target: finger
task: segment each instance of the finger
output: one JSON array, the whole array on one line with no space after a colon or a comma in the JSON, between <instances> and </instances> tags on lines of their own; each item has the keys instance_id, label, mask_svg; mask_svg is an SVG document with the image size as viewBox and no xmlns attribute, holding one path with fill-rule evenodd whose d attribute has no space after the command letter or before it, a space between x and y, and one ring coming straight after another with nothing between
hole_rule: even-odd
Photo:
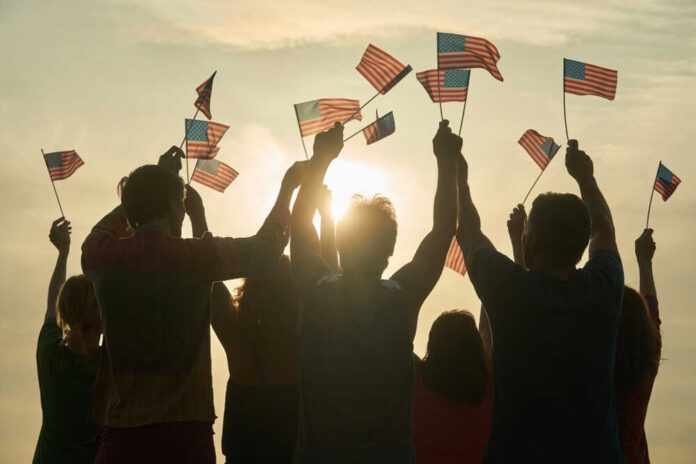
<instances>
[{"instance_id":1,"label":"finger","mask_svg":"<svg viewBox=\"0 0 696 464\"><path fill-rule=\"evenodd\" d=\"M60 217L52 222L52 227L54 227L58 226L61 222L65 220L65 218L64 217Z\"/></svg>"},{"instance_id":2,"label":"finger","mask_svg":"<svg viewBox=\"0 0 696 464\"><path fill-rule=\"evenodd\" d=\"M449 125L449 121L447 119L443 119L445 120L440 121L439 126L440 129L447 128Z\"/></svg>"},{"instance_id":3,"label":"finger","mask_svg":"<svg viewBox=\"0 0 696 464\"><path fill-rule=\"evenodd\" d=\"M652 238L653 232L654 230L651 228L646 228L643 233L645 235L651 236Z\"/></svg>"}]
</instances>

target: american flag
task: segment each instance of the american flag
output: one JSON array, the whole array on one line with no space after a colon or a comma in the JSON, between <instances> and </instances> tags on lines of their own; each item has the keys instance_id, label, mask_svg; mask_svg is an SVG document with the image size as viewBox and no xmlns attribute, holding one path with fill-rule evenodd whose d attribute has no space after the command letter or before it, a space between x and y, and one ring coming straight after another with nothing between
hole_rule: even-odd
<instances>
[{"instance_id":1,"label":"american flag","mask_svg":"<svg viewBox=\"0 0 696 464\"><path fill-rule=\"evenodd\" d=\"M362 131L368 145L378 141L390 135L395 132L395 123L393 115L393 112L389 112L388 114L378 119L373 123L363 129Z\"/></svg>"},{"instance_id":2,"label":"american flag","mask_svg":"<svg viewBox=\"0 0 696 464\"><path fill-rule=\"evenodd\" d=\"M675 175L665 166L660 161L657 173L654 189L659 193L660 193L664 201L665 201L673 194L677 187L681 183L681 179Z\"/></svg>"},{"instance_id":3,"label":"american flag","mask_svg":"<svg viewBox=\"0 0 696 464\"><path fill-rule=\"evenodd\" d=\"M185 122L187 130L186 146L187 152L187 156L192 159L209 159L214 157L219 150L218 143L229 127L219 123L196 120L186 119Z\"/></svg>"},{"instance_id":4,"label":"american flag","mask_svg":"<svg viewBox=\"0 0 696 464\"><path fill-rule=\"evenodd\" d=\"M406 66L387 53L370 43L362 57L360 62L356 68L368 81L377 90L382 94L386 94L392 88L412 70L411 66Z\"/></svg>"},{"instance_id":5,"label":"american flag","mask_svg":"<svg viewBox=\"0 0 696 464\"><path fill-rule=\"evenodd\" d=\"M462 102L466 101L470 74L470 70L461 69L441 70L434 69L417 73L416 77L423 86L433 102Z\"/></svg>"},{"instance_id":6,"label":"american flag","mask_svg":"<svg viewBox=\"0 0 696 464\"><path fill-rule=\"evenodd\" d=\"M539 166L543 171L560 148L560 145L556 144L553 138L540 135L536 130L528 129L522 136L518 142L529 154L538 166Z\"/></svg>"},{"instance_id":7,"label":"american flag","mask_svg":"<svg viewBox=\"0 0 696 464\"><path fill-rule=\"evenodd\" d=\"M463 275L466 273L466 267L463 254L455 236L452 241L448 252L446 257L445 266Z\"/></svg>"},{"instance_id":8,"label":"american flag","mask_svg":"<svg viewBox=\"0 0 696 464\"><path fill-rule=\"evenodd\" d=\"M211 76L211 77L196 88L196 92L199 94L194 104L195 107L199 108L202 113L209 119L211 119L210 105L213 82L215 76L217 71L215 71Z\"/></svg>"},{"instance_id":9,"label":"american flag","mask_svg":"<svg viewBox=\"0 0 696 464\"><path fill-rule=\"evenodd\" d=\"M236 178L239 174L238 172L223 162L213 159L199 159L193 172L191 179L222 193Z\"/></svg>"},{"instance_id":10,"label":"american flag","mask_svg":"<svg viewBox=\"0 0 696 464\"><path fill-rule=\"evenodd\" d=\"M71 176L80 166L85 165L74 149L69 151L55 152L44 154L44 158L52 181L62 180Z\"/></svg>"},{"instance_id":11,"label":"american flag","mask_svg":"<svg viewBox=\"0 0 696 464\"><path fill-rule=\"evenodd\" d=\"M307 136L322 132L333 127L335 122L345 123L347 118L362 120L362 114L359 112L360 104L358 100L335 98L324 98L294 105L302 137ZM352 118L350 117L357 112Z\"/></svg>"},{"instance_id":12,"label":"american flag","mask_svg":"<svg viewBox=\"0 0 696 464\"><path fill-rule=\"evenodd\" d=\"M503 82L503 78L497 67L497 63L500 59L500 55L496 47L486 39L475 37L456 34L438 32L437 37L438 59L438 69L460 69L483 68L489 71L493 77Z\"/></svg>"},{"instance_id":13,"label":"american flag","mask_svg":"<svg viewBox=\"0 0 696 464\"><path fill-rule=\"evenodd\" d=\"M618 71L564 58L564 88L565 92L578 95L596 95L611 100L615 98Z\"/></svg>"}]
</instances>

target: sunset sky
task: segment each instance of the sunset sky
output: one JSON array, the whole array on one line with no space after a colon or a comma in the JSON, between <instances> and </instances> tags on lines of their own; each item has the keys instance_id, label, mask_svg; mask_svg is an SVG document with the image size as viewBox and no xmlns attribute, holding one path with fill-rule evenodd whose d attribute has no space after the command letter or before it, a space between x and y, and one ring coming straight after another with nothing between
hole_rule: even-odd
<instances>
[{"instance_id":1,"label":"sunset sky","mask_svg":"<svg viewBox=\"0 0 696 464\"><path fill-rule=\"evenodd\" d=\"M75 149L86 163L70 179L55 183L74 232L67 274L80 273L80 246L91 226L118 202L115 183L135 167L152 161L183 137L184 119L194 114L195 87L217 70L211 105L213 120L230 126L217 157L241 173L224 194L199 186L213 234L243 236L254 234L272 205L285 169L304 156L292 104L326 96L367 100L375 91L354 68L370 42L415 68L403 82L365 108L363 122L348 122L345 134L353 133L379 114L395 111L396 133L369 147L361 136L350 139L326 178L339 210L352 193L383 193L393 200L399 220L399 238L387 275L408 261L430 226L436 171L431 142L440 114L414 76L417 71L436 68L435 33L441 31L484 37L495 43L502 57L498 65L505 82L496 81L485 70L472 70L463 136L472 193L482 218L483 228L499 249L511 254L505 223L512 207L521 200L540 170L516 141L530 127L563 145L534 191L578 191L562 165L565 146L562 105L562 57L619 70L616 100L567 95L568 132L594 160L596 176L614 215L628 285L639 284L632 243L645 226L645 215L658 161L662 161L684 181L667 203L655 196L651 221L657 246L655 272L663 326L663 359L647 415L647 437L654 463L696 463L696 309L694 301L696 206L696 166L692 142L696 113L696 3L691 0L649 1L399 1L179 1L62 1L4 0L0 1L0 150L3 154L0 176L0 416L0 462L29 462L42 420L35 360L36 342L45 311L46 291L57 253L47 239L50 223L60 215L40 152ZM414 350L422 355L431 323L443 311L460 307L478 314L479 303L468 278L447 270L421 311ZM216 412L216 447L219 451L227 367L222 347L215 339L212 346ZM457 127L462 107L459 103L443 104L445 115Z\"/></svg>"}]
</instances>

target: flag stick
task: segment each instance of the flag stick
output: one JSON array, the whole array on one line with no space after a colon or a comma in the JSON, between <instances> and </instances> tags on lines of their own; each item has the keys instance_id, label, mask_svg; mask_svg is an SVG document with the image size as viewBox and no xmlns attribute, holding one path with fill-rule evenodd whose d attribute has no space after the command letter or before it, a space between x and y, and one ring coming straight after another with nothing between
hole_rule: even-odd
<instances>
[{"instance_id":1,"label":"flag stick","mask_svg":"<svg viewBox=\"0 0 696 464\"><path fill-rule=\"evenodd\" d=\"M61 214L62 217L65 217L59 197L52 177L51 178L50 170L46 161L44 151L45 150L41 149L42 156L46 165L49 176L54 192L55 196L57 200L58 204Z\"/></svg>"},{"instance_id":2,"label":"flag stick","mask_svg":"<svg viewBox=\"0 0 696 464\"><path fill-rule=\"evenodd\" d=\"M567 126L566 107L566 102L565 81L565 63L566 59L564 57L563 78L563 112L565 128L567 142L569 142L568 130Z\"/></svg>"},{"instance_id":3,"label":"flag stick","mask_svg":"<svg viewBox=\"0 0 696 464\"><path fill-rule=\"evenodd\" d=\"M349 136L343 140L344 143L355 136L360 133L368 127L373 124L378 120L379 120L379 116L375 121L367 125L361 129Z\"/></svg>"},{"instance_id":4,"label":"flag stick","mask_svg":"<svg viewBox=\"0 0 696 464\"><path fill-rule=\"evenodd\" d=\"M646 224L646 229L650 228L649 227L649 223L651 208L652 203L655 189L655 184L657 180L657 172L652 186L649 204L647 215ZM658 174L659 172L659 167L661 164L661 160L658 166Z\"/></svg>"},{"instance_id":5,"label":"flag stick","mask_svg":"<svg viewBox=\"0 0 696 464\"><path fill-rule=\"evenodd\" d=\"M544 172L548 164L547 164L545 168L539 174L529 190L524 198L523 202L521 203L524 205L530 194Z\"/></svg>"},{"instance_id":6,"label":"flag stick","mask_svg":"<svg viewBox=\"0 0 696 464\"><path fill-rule=\"evenodd\" d=\"M343 122L343 124L347 123L349 121L356 115L366 106L377 97L382 93L379 91L366 102L356 111L349 117Z\"/></svg>"},{"instance_id":7,"label":"flag stick","mask_svg":"<svg viewBox=\"0 0 696 464\"><path fill-rule=\"evenodd\" d=\"M464 115L465 115L466 104L467 102L470 85L470 78L467 84L467 96L465 100L463 105L463 109L461 118L460 123L458 134L460 137L463 124Z\"/></svg>"},{"instance_id":8,"label":"flag stick","mask_svg":"<svg viewBox=\"0 0 696 464\"><path fill-rule=\"evenodd\" d=\"M296 114L296 119L298 124L298 128L300 132L300 135L303 148L306 159L309 159L307 151L304 140L304 136L303 136L301 127L298 112L297 114L297 109L296 105L294 105L294 109Z\"/></svg>"},{"instance_id":9,"label":"flag stick","mask_svg":"<svg viewBox=\"0 0 696 464\"><path fill-rule=\"evenodd\" d=\"M440 91L440 77L439 75L440 71L438 67L438 97L439 109L441 117L441 121L445 120L444 119L443 113L442 106Z\"/></svg>"},{"instance_id":10,"label":"flag stick","mask_svg":"<svg viewBox=\"0 0 696 464\"><path fill-rule=\"evenodd\" d=\"M185 131L185 135L181 143L179 148L181 149L186 141L187 139L189 129L190 131L190 126L194 120L196 120L197 115L201 109L198 105L193 117L187 125L186 124ZM189 172L188 153L186 148L186 173L187 181L189 178Z\"/></svg>"}]
</instances>

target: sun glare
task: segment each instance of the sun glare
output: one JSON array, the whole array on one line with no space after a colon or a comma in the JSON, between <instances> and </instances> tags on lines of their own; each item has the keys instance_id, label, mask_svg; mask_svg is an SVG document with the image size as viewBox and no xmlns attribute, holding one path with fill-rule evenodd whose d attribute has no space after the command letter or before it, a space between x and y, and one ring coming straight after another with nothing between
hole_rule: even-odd
<instances>
[{"instance_id":1,"label":"sun glare","mask_svg":"<svg viewBox=\"0 0 696 464\"><path fill-rule=\"evenodd\" d=\"M383 176L381 171L363 164L340 159L336 159L332 164L325 178L325 184L332 190L333 196L333 203L332 207L335 219L340 219L345 212L350 203L350 199L354 194L359 193L371 196L376 193L380 193L380 188L384 187L383 180Z\"/></svg>"}]
</instances>

